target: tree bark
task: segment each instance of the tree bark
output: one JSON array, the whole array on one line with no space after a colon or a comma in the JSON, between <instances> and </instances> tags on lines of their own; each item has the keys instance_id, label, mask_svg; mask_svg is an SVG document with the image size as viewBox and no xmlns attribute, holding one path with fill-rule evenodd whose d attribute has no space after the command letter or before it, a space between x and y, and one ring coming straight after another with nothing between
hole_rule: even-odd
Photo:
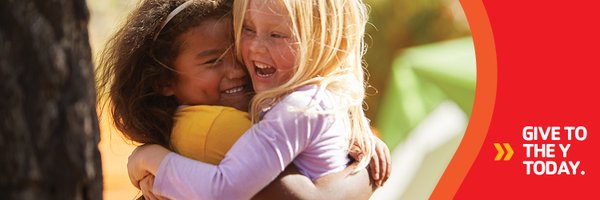
<instances>
[{"instance_id":1,"label":"tree bark","mask_svg":"<svg viewBox=\"0 0 600 200\"><path fill-rule=\"evenodd\" d=\"M98 150L99 137L93 69L87 29L89 16L85 0L1 0L0 5L0 95L0 183L0 199L102 199L102 176L100 154Z\"/></svg>"}]
</instances>

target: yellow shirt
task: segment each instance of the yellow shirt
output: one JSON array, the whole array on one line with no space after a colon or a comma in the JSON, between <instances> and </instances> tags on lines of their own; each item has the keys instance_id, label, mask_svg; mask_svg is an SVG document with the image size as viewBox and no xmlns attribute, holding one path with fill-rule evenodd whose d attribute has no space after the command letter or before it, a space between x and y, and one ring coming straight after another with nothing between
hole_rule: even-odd
<instances>
[{"instance_id":1,"label":"yellow shirt","mask_svg":"<svg viewBox=\"0 0 600 200\"><path fill-rule=\"evenodd\" d=\"M227 152L243 133L251 127L251 122L247 113L230 107L201 105L199 106L181 106L175 113L174 125L171 136L171 144L176 152L184 156L197 160L213 164L219 164Z\"/></svg>"}]
</instances>

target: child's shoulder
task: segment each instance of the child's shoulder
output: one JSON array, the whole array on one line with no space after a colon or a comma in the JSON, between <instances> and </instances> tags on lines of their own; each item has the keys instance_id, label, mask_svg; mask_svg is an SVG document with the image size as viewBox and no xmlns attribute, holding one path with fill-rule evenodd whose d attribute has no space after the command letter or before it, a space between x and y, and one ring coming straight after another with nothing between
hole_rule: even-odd
<instances>
[{"instance_id":1,"label":"child's shoulder","mask_svg":"<svg viewBox=\"0 0 600 200\"><path fill-rule=\"evenodd\" d=\"M291 106L299 108L324 109L328 109L332 108L335 104L336 100L334 95L326 89L320 87L316 85L306 85L298 88L283 98L281 100L278 104L288 107Z\"/></svg>"},{"instance_id":2,"label":"child's shoulder","mask_svg":"<svg viewBox=\"0 0 600 200\"><path fill-rule=\"evenodd\" d=\"M273 106L263 110L265 112L261 122L279 124L283 123L283 127L294 128L298 128L297 126L301 126L300 128L307 128L311 127L315 128L322 127L327 127L334 122L338 110L334 109L334 102L330 92L315 85L307 85L295 89L294 91L285 96ZM307 124L312 124L309 126L305 125Z\"/></svg>"},{"instance_id":3,"label":"child's shoulder","mask_svg":"<svg viewBox=\"0 0 600 200\"><path fill-rule=\"evenodd\" d=\"M218 118L234 116L239 116L244 118L248 118L247 112L240 111L234 108L230 107L223 106L203 105L195 105L193 106L180 106L177 110L175 114L175 119L178 121L184 119L192 119L192 121L196 120L207 121L213 121Z\"/></svg>"},{"instance_id":4,"label":"child's shoulder","mask_svg":"<svg viewBox=\"0 0 600 200\"><path fill-rule=\"evenodd\" d=\"M290 93L282 98L280 103L298 105L307 105L312 102L317 101L322 99L322 91L319 91L319 87L315 85L306 85L295 89Z\"/></svg>"}]
</instances>

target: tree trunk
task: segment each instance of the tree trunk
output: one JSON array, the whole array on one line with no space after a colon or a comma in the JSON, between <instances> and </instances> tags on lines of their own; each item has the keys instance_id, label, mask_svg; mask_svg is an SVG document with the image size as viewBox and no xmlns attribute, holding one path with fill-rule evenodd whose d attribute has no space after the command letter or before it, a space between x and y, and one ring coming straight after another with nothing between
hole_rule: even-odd
<instances>
[{"instance_id":1,"label":"tree trunk","mask_svg":"<svg viewBox=\"0 0 600 200\"><path fill-rule=\"evenodd\" d=\"M0 199L102 199L102 177L100 155L97 146L99 142L99 131L96 113L94 78L87 28L89 16L85 0L0 0L0 95L0 183Z\"/></svg>"}]
</instances>

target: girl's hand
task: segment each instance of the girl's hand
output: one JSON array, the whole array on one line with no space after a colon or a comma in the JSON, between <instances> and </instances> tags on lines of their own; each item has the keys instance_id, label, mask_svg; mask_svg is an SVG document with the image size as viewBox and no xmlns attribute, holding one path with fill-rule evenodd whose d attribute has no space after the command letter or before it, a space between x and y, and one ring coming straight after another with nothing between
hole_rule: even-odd
<instances>
[{"instance_id":1,"label":"girl's hand","mask_svg":"<svg viewBox=\"0 0 600 200\"><path fill-rule=\"evenodd\" d=\"M147 200L166 200L166 198L164 198L161 196L155 195L152 191L154 181L154 177L153 175L149 175L145 177L138 183L142 192L144 198L142 199Z\"/></svg>"},{"instance_id":2,"label":"girl's hand","mask_svg":"<svg viewBox=\"0 0 600 200\"><path fill-rule=\"evenodd\" d=\"M374 137L374 142L375 148L369 164L368 166L371 176L375 183L378 187L382 186L387 180L389 178L391 171L391 159L390 152L386 144L377 137ZM348 154L355 160L361 160L364 156L362 151L356 146L352 146Z\"/></svg>"},{"instance_id":3,"label":"girl's hand","mask_svg":"<svg viewBox=\"0 0 600 200\"><path fill-rule=\"evenodd\" d=\"M160 164L164 158L170 151L159 145L151 144L137 147L132 153L129 157L127 165L129 178L133 185L140 189L140 181L147 176L152 175L156 175L156 173Z\"/></svg>"},{"instance_id":4,"label":"girl's hand","mask_svg":"<svg viewBox=\"0 0 600 200\"><path fill-rule=\"evenodd\" d=\"M369 165L370 167L371 174L374 180L379 187L383 186L383 184L387 181L390 176L391 170L391 159L390 152L386 144L381 140L377 137L373 137L375 138L375 151L372 157Z\"/></svg>"}]
</instances>

